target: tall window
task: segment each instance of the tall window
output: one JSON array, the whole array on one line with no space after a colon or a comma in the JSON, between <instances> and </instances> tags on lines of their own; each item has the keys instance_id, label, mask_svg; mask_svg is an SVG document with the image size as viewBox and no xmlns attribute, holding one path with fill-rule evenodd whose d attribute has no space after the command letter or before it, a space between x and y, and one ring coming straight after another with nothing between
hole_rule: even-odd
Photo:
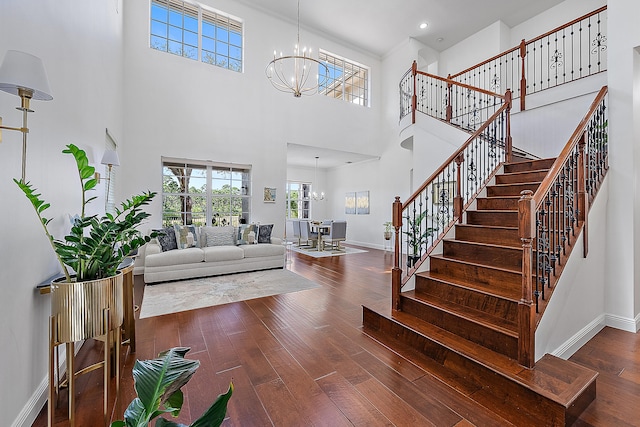
<instances>
[{"instance_id":1,"label":"tall window","mask_svg":"<svg viewBox=\"0 0 640 427\"><path fill-rule=\"evenodd\" d=\"M305 219L310 218L310 203L309 198L311 190L311 184L307 183L292 181L287 181L286 196L287 218L296 218Z\"/></svg>"},{"instance_id":2,"label":"tall window","mask_svg":"<svg viewBox=\"0 0 640 427\"><path fill-rule=\"evenodd\" d=\"M239 165L210 162L183 161L171 159L163 159L163 192L162 196L163 210L162 218L164 226L175 224L212 225L237 225L242 222L250 223L250 213L251 167L247 165Z\"/></svg>"},{"instance_id":3,"label":"tall window","mask_svg":"<svg viewBox=\"0 0 640 427\"><path fill-rule=\"evenodd\" d=\"M116 167L112 167L109 175L108 166L105 165L104 176L109 179L108 183L105 187L105 212L113 214L115 213L115 188L117 184L118 168ZM109 132L107 128L105 131L105 149L107 150L116 151L117 145L114 139Z\"/></svg>"},{"instance_id":4,"label":"tall window","mask_svg":"<svg viewBox=\"0 0 640 427\"><path fill-rule=\"evenodd\" d=\"M228 16L222 13L205 8L197 4L178 0L152 0L150 18L150 48L166 52L240 72L242 71L243 25L241 21Z\"/></svg>"},{"instance_id":5,"label":"tall window","mask_svg":"<svg viewBox=\"0 0 640 427\"><path fill-rule=\"evenodd\" d=\"M368 106L369 78L369 69L354 62L331 54L321 50L319 54L319 60L327 65L329 72L328 77L325 84L319 86L319 93L335 98L342 99L352 103L364 106Z\"/></svg>"}]
</instances>

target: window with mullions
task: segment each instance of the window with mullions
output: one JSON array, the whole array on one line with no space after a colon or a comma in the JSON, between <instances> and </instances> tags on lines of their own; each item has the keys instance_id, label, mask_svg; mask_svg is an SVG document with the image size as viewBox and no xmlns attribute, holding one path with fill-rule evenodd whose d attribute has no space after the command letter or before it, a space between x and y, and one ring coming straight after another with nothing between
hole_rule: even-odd
<instances>
[{"instance_id":1,"label":"window with mullions","mask_svg":"<svg viewBox=\"0 0 640 427\"><path fill-rule=\"evenodd\" d=\"M242 71L243 26L241 21L211 10L202 7L196 4L177 0L152 0L150 18L150 47L154 49L185 57L240 72Z\"/></svg>"},{"instance_id":2,"label":"window with mullions","mask_svg":"<svg viewBox=\"0 0 640 427\"><path fill-rule=\"evenodd\" d=\"M369 94L369 69L346 59L338 57L327 52L321 50L319 54L319 60L327 66L329 72L326 80L318 89L319 93L335 98L342 99L352 103L364 106L368 106ZM321 69L318 71L324 74L327 71Z\"/></svg>"},{"instance_id":3,"label":"window with mullions","mask_svg":"<svg viewBox=\"0 0 640 427\"><path fill-rule=\"evenodd\" d=\"M306 219L310 218L310 203L309 198L310 194L311 184L307 183L291 181L287 181L286 196L287 218L295 218Z\"/></svg>"},{"instance_id":4,"label":"window with mullions","mask_svg":"<svg viewBox=\"0 0 640 427\"><path fill-rule=\"evenodd\" d=\"M162 219L164 227L175 224L212 225L216 226L229 225L236 226L240 223L244 222L248 223L250 218L250 166L244 166L207 162L193 162L165 161L163 163L163 191L162 198L163 208Z\"/></svg>"}]
</instances>

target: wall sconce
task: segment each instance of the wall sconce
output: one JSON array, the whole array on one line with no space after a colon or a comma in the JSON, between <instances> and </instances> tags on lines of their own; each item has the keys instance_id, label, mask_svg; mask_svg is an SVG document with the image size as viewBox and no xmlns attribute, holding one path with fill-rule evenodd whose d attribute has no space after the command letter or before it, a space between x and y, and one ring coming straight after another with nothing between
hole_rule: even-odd
<instances>
[{"instance_id":1,"label":"wall sconce","mask_svg":"<svg viewBox=\"0 0 640 427\"><path fill-rule=\"evenodd\" d=\"M108 166L108 174L107 178L101 178L107 180L107 192L106 190L107 199L105 202L105 206L108 202L108 198L110 187L111 175L111 171L113 166L120 166L118 154L115 150L106 150L102 157L101 164ZM95 175L95 179L99 181L101 180L100 173L96 172Z\"/></svg>"},{"instance_id":2,"label":"wall sconce","mask_svg":"<svg viewBox=\"0 0 640 427\"><path fill-rule=\"evenodd\" d=\"M34 111L30 109L30 99L43 100L52 100L47 76L41 59L37 57L24 52L12 50L8 50L0 67L0 90L21 97L21 106L15 108L23 112L22 127L11 127L2 125L2 119L0 116L0 143L2 139L1 129L13 130L22 132L23 136L22 157L22 167L21 182L25 182L27 137L29 131L27 124L27 114Z\"/></svg>"}]
</instances>

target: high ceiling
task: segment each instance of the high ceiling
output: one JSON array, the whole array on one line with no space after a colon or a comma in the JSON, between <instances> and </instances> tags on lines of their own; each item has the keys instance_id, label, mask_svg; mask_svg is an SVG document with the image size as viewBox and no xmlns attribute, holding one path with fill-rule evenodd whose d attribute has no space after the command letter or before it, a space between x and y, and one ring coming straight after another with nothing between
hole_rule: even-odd
<instances>
[{"instance_id":1,"label":"high ceiling","mask_svg":"<svg viewBox=\"0 0 640 427\"><path fill-rule=\"evenodd\" d=\"M499 20L512 27L563 1L558 0L316 0L300 0L300 15L301 39L304 40L304 32L309 31L349 45L354 48L381 58L410 37L438 51L446 49ZM315 156L319 156L319 168L334 168L350 162L355 163L371 159L369 156L295 144L288 145L287 163L292 166L314 167ZM251 7L295 24L297 20L297 0L237 0ZM424 22L428 24L425 29L420 29L419 25Z\"/></svg>"},{"instance_id":2,"label":"high ceiling","mask_svg":"<svg viewBox=\"0 0 640 427\"><path fill-rule=\"evenodd\" d=\"M314 0L300 0L300 13L301 39L304 39L304 31L309 30L343 42L370 53L382 57L410 36L438 51L442 51L491 24L499 20L512 27L563 1L560 0ZM297 0L237 0L251 7L295 23L297 19ZM423 21L429 25L424 30L418 27Z\"/></svg>"}]
</instances>

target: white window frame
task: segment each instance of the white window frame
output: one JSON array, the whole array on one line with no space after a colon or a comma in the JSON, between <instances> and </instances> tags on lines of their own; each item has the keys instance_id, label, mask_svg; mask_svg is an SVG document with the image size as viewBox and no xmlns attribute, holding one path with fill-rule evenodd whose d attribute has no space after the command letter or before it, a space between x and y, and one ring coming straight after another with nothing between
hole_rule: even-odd
<instances>
[{"instance_id":1,"label":"white window frame","mask_svg":"<svg viewBox=\"0 0 640 427\"><path fill-rule=\"evenodd\" d=\"M286 181L286 219L311 219L311 205L310 201L311 189L311 183L304 181ZM301 190L293 190L298 192L298 196L295 200L298 206L297 213L298 216L292 217L291 214L291 203L294 199L291 198L291 192L294 185L299 187ZM306 212L306 216L304 216Z\"/></svg>"},{"instance_id":2,"label":"white window frame","mask_svg":"<svg viewBox=\"0 0 640 427\"><path fill-rule=\"evenodd\" d=\"M320 49L319 56L319 60L329 68L329 75L326 84L319 87L318 93L337 99L341 99L354 104L369 107L370 105L370 76L371 72L370 68L364 65L324 50ZM340 70L341 74L336 78L332 77L332 69ZM365 82L359 83L360 80Z\"/></svg>"},{"instance_id":3,"label":"white window frame","mask_svg":"<svg viewBox=\"0 0 640 427\"><path fill-rule=\"evenodd\" d=\"M170 218L165 215L169 212L165 208L166 197L192 197L196 194L203 198L204 206L204 215L196 216L195 221L192 209L191 223L197 225L231 225L236 226L242 222L250 223L251 217L251 183L252 169L251 165L206 161L162 157L161 162L162 178L162 222L164 227L173 224L184 224L187 213L184 206ZM203 193L185 192L166 192L164 183L166 176L171 177L176 175L165 173L165 169L171 166L196 169L206 172L194 177L206 187ZM229 174L229 194L217 195L213 192L215 185L225 181L215 177L216 170ZM224 212L222 216L214 215L214 205L216 200L223 201L228 196L229 212ZM240 199L241 209L239 215L234 215L233 208L234 200ZM234 184L241 183L235 194L234 192ZM240 172L241 179L232 179L237 177Z\"/></svg>"},{"instance_id":4,"label":"white window frame","mask_svg":"<svg viewBox=\"0 0 640 427\"><path fill-rule=\"evenodd\" d=\"M244 22L238 18L198 3L180 0L150 0L149 13L149 45L151 49L169 53L234 71L243 73L244 64ZM171 21L170 11L177 12L183 16L180 25ZM154 14L154 6L167 10L167 16L161 18ZM192 24L189 29L185 25L185 15L197 21L197 29ZM206 25L213 25L216 33L212 35ZM185 46L196 51L185 52ZM177 40L177 34L181 34L181 41ZM190 38L190 43L186 42L186 38ZM171 45L175 46L172 52Z\"/></svg>"}]
</instances>

